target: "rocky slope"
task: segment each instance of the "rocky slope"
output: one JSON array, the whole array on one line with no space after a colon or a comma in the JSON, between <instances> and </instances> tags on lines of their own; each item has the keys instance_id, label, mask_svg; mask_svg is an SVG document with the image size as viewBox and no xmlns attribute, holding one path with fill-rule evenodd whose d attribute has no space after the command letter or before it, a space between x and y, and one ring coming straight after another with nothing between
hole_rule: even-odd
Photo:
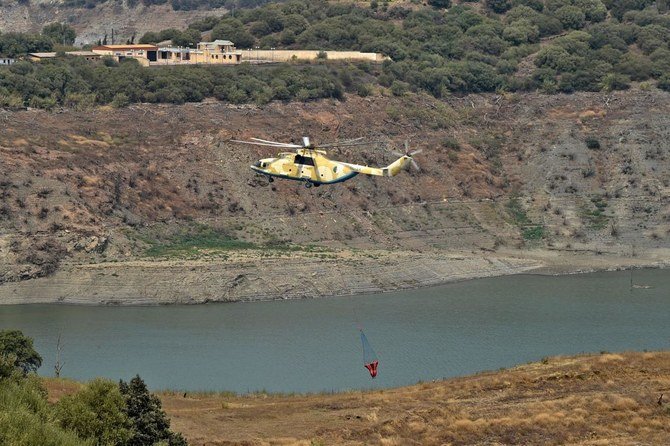
<instances>
[{"instance_id":1,"label":"rocky slope","mask_svg":"<svg viewBox=\"0 0 670 446\"><path fill-rule=\"evenodd\" d=\"M39 32L45 25L55 22L65 23L73 27L77 32L76 45L93 44L107 36L110 43L113 28L116 43L124 43L134 35L137 41L147 31L159 31L169 28L185 29L189 24L203 17L224 14L226 9L182 11L175 11L169 4L145 6L141 3L131 9L124 3L108 2L91 9L64 6L60 1L39 2L33 1L23 4L3 1L0 7L0 32Z\"/></svg>"},{"instance_id":2,"label":"rocky slope","mask_svg":"<svg viewBox=\"0 0 670 446\"><path fill-rule=\"evenodd\" d=\"M0 298L3 302L84 300L109 303L194 301L289 297L375 291L430 284L466 277L517 272L544 265L568 270L668 262L670 180L667 115L670 108L670 95L659 91L637 89L626 92L548 96L532 94L467 96L440 101L423 96L351 98L344 102L326 101L302 104L274 103L264 107L227 105L217 102L171 106L142 105L121 109L1 112L0 118L6 131L0 136L0 246ZM334 152L332 157L363 163L387 165L394 157L382 147L400 147L405 139L425 152L417 156L422 172L408 171L395 178L358 177L334 186L307 189L293 181L266 182L247 168L254 160L271 155L273 150L230 144L228 139L255 137L293 141L304 134L321 141L364 136L380 144ZM147 295L141 277L151 277L166 286ZM302 284L316 273L322 288L306 290ZM264 273L278 278L276 288L260 287ZM362 278L358 286L338 280L357 271Z\"/></svg>"}]
</instances>

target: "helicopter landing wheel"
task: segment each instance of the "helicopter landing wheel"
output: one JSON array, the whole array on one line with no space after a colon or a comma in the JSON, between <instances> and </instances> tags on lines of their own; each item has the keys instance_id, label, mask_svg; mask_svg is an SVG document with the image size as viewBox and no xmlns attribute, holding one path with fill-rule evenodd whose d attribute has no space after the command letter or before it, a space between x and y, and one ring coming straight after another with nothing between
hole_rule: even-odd
<instances>
[{"instance_id":1,"label":"helicopter landing wheel","mask_svg":"<svg viewBox=\"0 0 670 446\"><path fill-rule=\"evenodd\" d=\"M268 176L268 182L270 183L274 182L274 178L270 176Z\"/></svg>"},{"instance_id":2,"label":"helicopter landing wheel","mask_svg":"<svg viewBox=\"0 0 670 446\"><path fill-rule=\"evenodd\" d=\"M314 187L318 187L321 185L318 183L314 183L314 185L313 183Z\"/></svg>"},{"instance_id":3,"label":"helicopter landing wheel","mask_svg":"<svg viewBox=\"0 0 670 446\"><path fill-rule=\"evenodd\" d=\"M314 185L309 181L305 181L305 186L306 188L310 188Z\"/></svg>"}]
</instances>

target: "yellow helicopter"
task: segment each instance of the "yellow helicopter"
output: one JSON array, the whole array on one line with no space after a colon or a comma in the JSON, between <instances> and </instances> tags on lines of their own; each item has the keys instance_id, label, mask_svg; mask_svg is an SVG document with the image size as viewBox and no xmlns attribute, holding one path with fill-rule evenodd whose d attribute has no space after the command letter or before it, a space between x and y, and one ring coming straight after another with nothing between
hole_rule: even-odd
<instances>
[{"instance_id":1,"label":"yellow helicopter","mask_svg":"<svg viewBox=\"0 0 670 446\"><path fill-rule=\"evenodd\" d=\"M323 148L334 147L348 147L367 144L360 138L344 141L324 144L317 146L313 145L308 137L303 137L303 144L284 143L254 138L250 141L230 140L236 143L275 147L281 149L295 149L294 152L280 152L277 157L261 159L251 166L254 171L267 176L270 182L274 181L274 177L299 181L303 181L307 188L324 184L333 184L348 180L359 174L382 176L395 176L404 168L411 164L415 169L420 169L412 157L423 150L417 150L409 153L407 140L405 142L405 154L393 152L400 157L388 166L380 168L366 166L329 159L326 152Z\"/></svg>"}]
</instances>

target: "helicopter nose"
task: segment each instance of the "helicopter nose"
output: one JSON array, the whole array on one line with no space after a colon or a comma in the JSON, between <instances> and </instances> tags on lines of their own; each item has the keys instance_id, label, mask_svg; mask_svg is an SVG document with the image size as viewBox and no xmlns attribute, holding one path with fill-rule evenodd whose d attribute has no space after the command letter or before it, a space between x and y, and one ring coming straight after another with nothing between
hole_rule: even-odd
<instances>
[{"instance_id":1,"label":"helicopter nose","mask_svg":"<svg viewBox=\"0 0 670 446\"><path fill-rule=\"evenodd\" d=\"M255 167L261 167L261 163L260 161L256 161L253 165Z\"/></svg>"}]
</instances>

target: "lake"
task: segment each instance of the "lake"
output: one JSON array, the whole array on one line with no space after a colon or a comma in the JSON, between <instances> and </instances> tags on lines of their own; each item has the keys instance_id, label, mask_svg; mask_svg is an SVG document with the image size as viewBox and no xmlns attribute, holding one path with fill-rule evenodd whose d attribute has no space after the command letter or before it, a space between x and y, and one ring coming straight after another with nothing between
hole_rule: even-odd
<instances>
[{"instance_id":1,"label":"lake","mask_svg":"<svg viewBox=\"0 0 670 446\"><path fill-rule=\"evenodd\" d=\"M647 289L630 289L630 272L611 272L562 276L519 275L459 282L437 287L375 295L304 300L151 307L108 307L53 305L0 306L0 329L17 328L33 338L44 360L39 374L53 376L58 334L62 334L62 375L84 381L97 376L127 380L139 373L152 389L306 392L389 387L501 368L538 360L545 356L586 352L668 349L670 342L670 270L651 269L634 271L634 283L652 286ZM372 381L363 365L359 323L379 357L379 376Z\"/></svg>"}]
</instances>

